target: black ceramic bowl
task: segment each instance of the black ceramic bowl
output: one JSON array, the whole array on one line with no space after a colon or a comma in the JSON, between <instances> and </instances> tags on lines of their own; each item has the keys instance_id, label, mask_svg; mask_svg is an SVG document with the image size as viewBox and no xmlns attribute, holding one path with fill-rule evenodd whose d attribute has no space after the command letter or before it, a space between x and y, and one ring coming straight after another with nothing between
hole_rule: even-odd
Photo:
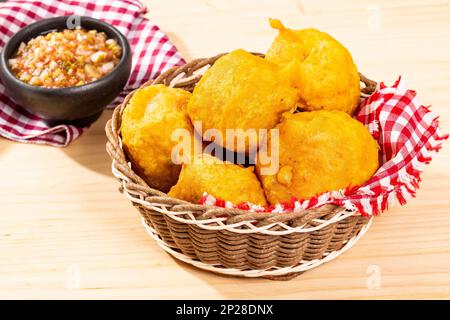
<instances>
[{"instance_id":1,"label":"black ceramic bowl","mask_svg":"<svg viewBox=\"0 0 450 320\"><path fill-rule=\"evenodd\" d=\"M29 25L21 30L8 41L0 55L0 79L10 97L27 110L42 117L52 124L59 123L72 123L78 125L87 125L93 122L100 116L104 109L123 89L130 75L132 58L130 47L127 40L116 28L102 21L88 17L63 17L45 19ZM82 28L89 30L94 29L104 33L110 38L115 39L122 49L122 56L118 64L111 73L96 81L75 87L59 88L47 88L30 85L21 81L14 76L9 67L8 59L14 55L22 42L26 42L39 35L48 33L55 30L60 31L68 28L74 21L80 21Z\"/></svg>"}]
</instances>

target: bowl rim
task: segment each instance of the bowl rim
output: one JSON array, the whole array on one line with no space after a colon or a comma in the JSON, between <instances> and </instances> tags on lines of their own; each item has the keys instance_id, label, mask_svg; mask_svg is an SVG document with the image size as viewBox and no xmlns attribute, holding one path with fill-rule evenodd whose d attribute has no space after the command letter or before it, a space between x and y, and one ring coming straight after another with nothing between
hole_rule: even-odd
<instances>
[{"instance_id":1,"label":"bowl rim","mask_svg":"<svg viewBox=\"0 0 450 320\"><path fill-rule=\"evenodd\" d=\"M38 93L52 93L65 94L80 92L85 92L90 89L107 84L115 78L117 74L127 62L128 59L131 55L131 49L127 38L115 27L108 23L98 19L87 16L77 15L67 15L42 19L27 25L9 39L8 40L1 51L0 56L0 71L11 81L25 90L32 90ZM33 39L46 31L42 31L33 35L28 33L29 29L46 25L55 22L64 22L71 17L80 17L81 26L85 22L91 23L94 25L99 25L113 33L119 41L119 44L122 49L122 54L119 62L109 74L97 80L78 86L74 86L58 88L52 88L32 85L22 81L15 76L10 69L8 61L10 56L6 57L6 51L13 41L14 38L19 44L23 38ZM56 29L50 27L47 31L51 31ZM94 27L87 30L98 30ZM14 50L12 54L16 53Z\"/></svg>"}]
</instances>

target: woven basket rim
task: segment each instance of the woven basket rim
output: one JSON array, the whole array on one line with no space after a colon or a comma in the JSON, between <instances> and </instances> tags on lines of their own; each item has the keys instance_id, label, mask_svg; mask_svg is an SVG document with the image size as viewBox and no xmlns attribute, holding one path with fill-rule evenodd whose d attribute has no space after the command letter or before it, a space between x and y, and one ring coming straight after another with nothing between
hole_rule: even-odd
<instances>
[{"instance_id":1,"label":"woven basket rim","mask_svg":"<svg viewBox=\"0 0 450 320\"><path fill-rule=\"evenodd\" d=\"M112 118L108 121L105 128L108 141L106 147L107 151L112 159L112 173L122 182L121 190L135 205L142 206L167 215L181 223L194 224L202 228L210 230L226 230L238 233L248 233L259 232L264 234L283 235L295 232L313 232L333 223L343 220L351 216L361 215L357 212L349 211L342 207L332 204L325 204L318 207L295 212L253 212L232 208L226 208L196 204L169 196L165 193L150 187L132 168L123 149L120 134L121 116L129 101L138 88L128 94L122 103L115 108ZM204 69L212 65L215 61L226 53L222 53L213 57L196 59L184 65L172 67L154 80L144 83L140 88L146 87L153 84L163 84L167 86L188 89L192 89L202 76ZM369 79L360 73L360 78L365 87L361 89L362 98L374 92L377 85L375 81ZM259 53L252 53L259 56L264 56Z\"/></svg>"}]
</instances>

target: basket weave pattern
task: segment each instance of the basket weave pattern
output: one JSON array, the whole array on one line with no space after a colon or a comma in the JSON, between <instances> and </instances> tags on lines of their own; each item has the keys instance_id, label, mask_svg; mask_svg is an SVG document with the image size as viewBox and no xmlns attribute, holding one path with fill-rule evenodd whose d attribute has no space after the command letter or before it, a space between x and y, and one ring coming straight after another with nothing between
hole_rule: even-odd
<instances>
[{"instance_id":1,"label":"basket weave pattern","mask_svg":"<svg viewBox=\"0 0 450 320\"><path fill-rule=\"evenodd\" d=\"M199 205L170 197L164 193L149 187L133 170L122 147L120 129L122 113L133 93L132 91L115 110L111 120L106 124L107 142L107 150L113 161L111 170L121 183L120 189L140 212L149 233L161 247L179 259L205 269L221 273L243 276L255 277L259 276L278 279L289 279L304 271L331 259L347 249L367 230L370 219L361 216L356 212L348 212L344 208L333 205L327 205L299 212L283 213L257 213L240 210ZM175 67L143 85L160 84L192 91L206 69L216 61L222 54L211 58L198 59L180 67ZM361 75L361 81L366 85L362 90L362 96L372 93L377 84Z\"/></svg>"}]
</instances>

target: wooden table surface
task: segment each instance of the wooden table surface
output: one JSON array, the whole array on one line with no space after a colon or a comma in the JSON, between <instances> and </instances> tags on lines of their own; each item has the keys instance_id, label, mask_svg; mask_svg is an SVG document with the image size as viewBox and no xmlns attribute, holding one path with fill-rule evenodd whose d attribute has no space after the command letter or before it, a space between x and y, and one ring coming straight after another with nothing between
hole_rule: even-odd
<instances>
[{"instance_id":1,"label":"wooden table surface","mask_svg":"<svg viewBox=\"0 0 450 320\"><path fill-rule=\"evenodd\" d=\"M138 213L117 190L118 184L110 173L110 160L105 151L104 125L112 112L106 112L85 135L65 149L13 143L0 137L0 298L125 298L148 299L189 298L199 299L226 298L324 299L333 298L450 298L450 144L446 142L443 149L424 172L422 185L416 197L404 207L392 209L378 218L364 237L350 250L337 259L288 282L276 282L259 279L238 279L210 274L176 261L161 250L142 228ZM417 90L423 104L433 104L432 110L439 114L444 131L450 130L450 1L373 1L239 0L148 0L149 17L168 33L186 59L209 56L240 47L254 51L266 51L276 33L268 27L268 17L279 17L289 27L315 27L330 33L349 48L360 70L370 77L392 83L400 74L406 79L410 87Z\"/></svg>"}]
</instances>

